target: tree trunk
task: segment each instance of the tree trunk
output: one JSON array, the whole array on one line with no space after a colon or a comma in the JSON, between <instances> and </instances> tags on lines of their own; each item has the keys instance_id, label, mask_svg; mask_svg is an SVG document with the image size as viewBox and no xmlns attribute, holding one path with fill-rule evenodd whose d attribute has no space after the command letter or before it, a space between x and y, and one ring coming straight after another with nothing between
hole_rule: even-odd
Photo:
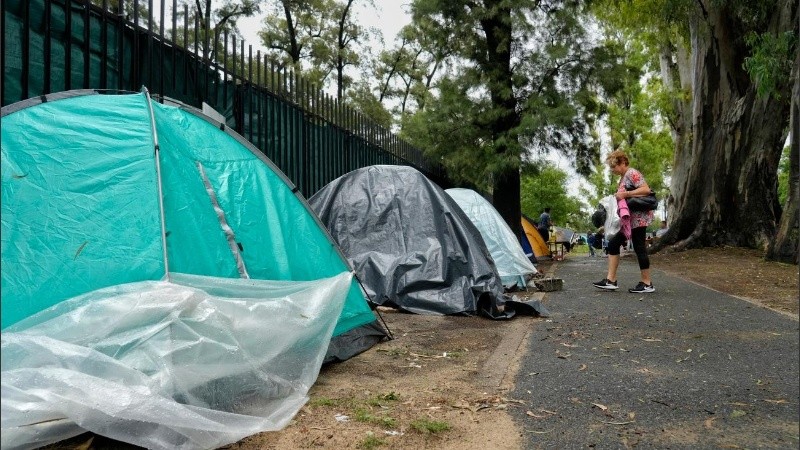
<instances>
[{"instance_id":1,"label":"tree trunk","mask_svg":"<svg viewBox=\"0 0 800 450\"><path fill-rule=\"evenodd\" d=\"M499 1L488 1L484 7L493 13L479 19L486 41L485 58L477 58L488 79L488 88L494 109L491 113L490 126L497 156L502 163L498 164L499 170L494 173L492 198L494 207L516 235L521 236L521 204L519 162L521 151L521 147L514 133L521 120L517 110L517 101L513 94L513 76L511 60L512 27L511 10Z\"/></svg>"},{"instance_id":2,"label":"tree trunk","mask_svg":"<svg viewBox=\"0 0 800 450\"><path fill-rule=\"evenodd\" d=\"M690 53L680 42L676 47L668 46L662 47L660 58L661 74L664 84L672 94L674 115L669 120L675 147L672 177L686 177L684 172L688 168L678 164L679 156L687 154L690 150L692 141L691 136L691 101L681 93L691 91L692 75L687 71L690 67ZM664 220L669 224L673 216L674 210L674 196L670 195L663 200L665 208L665 215ZM663 239L658 242L666 242L668 239Z\"/></svg>"},{"instance_id":3,"label":"tree trunk","mask_svg":"<svg viewBox=\"0 0 800 450\"><path fill-rule=\"evenodd\" d=\"M798 204L800 200L800 51L796 55L793 73L794 85L792 95L792 101L790 119L791 128L789 189L787 198L776 237L770 244L767 250L766 259L788 263L798 264L798 255L800 248L800 209Z\"/></svg>"},{"instance_id":4,"label":"tree trunk","mask_svg":"<svg viewBox=\"0 0 800 450\"><path fill-rule=\"evenodd\" d=\"M659 247L669 245L676 250L693 247L725 245L766 249L768 243L774 236L780 209L777 199L777 169L786 135L785 130L789 114L790 85L781 89L780 97L759 98L756 94L756 88L743 68L743 58L747 55L742 33L730 19L724 5L708 0L696 2L698 12L690 25L692 49L692 108L687 109L690 141L676 148L675 163L671 186L671 209L670 230L662 239ZM797 7L793 5L794 0L783 0L773 17L770 31L776 34L791 30L797 19Z\"/></svg>"},{"instance_id":5,"label":"tree trunk","mask_svg":"<svg viewBox=\"0 0 800 450\"><path fill-rule=\"evenodd\" d=\"M521 236L522 230L521 217L520 176L518 170L512 170L505 173L495 175L495 179L493 185L493 205L509 226L517 237Z\"/></svg>"}]
</instances>

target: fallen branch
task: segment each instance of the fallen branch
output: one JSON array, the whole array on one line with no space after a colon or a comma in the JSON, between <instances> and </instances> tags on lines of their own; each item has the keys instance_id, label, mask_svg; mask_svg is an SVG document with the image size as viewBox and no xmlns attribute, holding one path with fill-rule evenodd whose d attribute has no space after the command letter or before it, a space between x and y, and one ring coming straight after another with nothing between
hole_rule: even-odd
<instances>
[{"instance_id":1,"label":"fallen branch","mask_svg":"<svg viewBox=\"0 0 800 450\"><path fill-rule=\"evenodd\" d=\"M612 425L625 425L630 424L635 422L636 421L617 422L599 421L602 423Z\"/></svg>"}]
</instances>

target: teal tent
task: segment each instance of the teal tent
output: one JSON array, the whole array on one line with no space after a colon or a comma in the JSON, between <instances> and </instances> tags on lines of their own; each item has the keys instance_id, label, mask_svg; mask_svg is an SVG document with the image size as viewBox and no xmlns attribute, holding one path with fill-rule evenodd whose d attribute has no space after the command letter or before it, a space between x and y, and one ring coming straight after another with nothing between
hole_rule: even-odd
<instances>
[{"instance_id":1,"label":"teal tent","mask_svg":"<svg viewBox=\"0 0 800 450\"><path fill-rule=\"evenodd\" d=\"M2 448L24 448L54 442L88 430L149 448L214 448L261 431L281 429L302 406L323 362L349 358L386 337L346 259L296 188L260 151L234 132L196 110L173 102L157 103L146 94L106 94L89 90L53 94L8 105L2 109L1 147L2 211L2 402Z\"/></svg>"},{"instance_id":2,"label":"teal tent","mask_svg":"<svg viewBox=\"0 0 800 450\"><path fill-rule=\"evenodd\" d=\"M164 279L172 272L230 278L309 281L352 271L334 242L293 185L268 158L240 136L196 110L151 101L148 94L102 95L95 91L72 91L19 102L2 109L2 329L64 300L100 288L136 281ZM339 336L364 326L379 329L358 282L354 280L333 336ZM356 351L340 348L345 355L328 359L344 359Z\"/></svg>"},{"instance_id":3,"label":"teal tent","mask_svg":"<svg viewBox=\"0 0 800 450\"><path fill-rule=\"evenodd\" d=\"M256 148L231 131L189 108L168 106L150 100L146 93L127 95L98 95L93 91L79 91L12 104L2 110L2 328L68 298L103 287L135 281L162 279L168 272L269 280L312 280L351 271L342 254L291 182ZM334 336L376 320L355 280Z\"/></svg>"}]
</instances>

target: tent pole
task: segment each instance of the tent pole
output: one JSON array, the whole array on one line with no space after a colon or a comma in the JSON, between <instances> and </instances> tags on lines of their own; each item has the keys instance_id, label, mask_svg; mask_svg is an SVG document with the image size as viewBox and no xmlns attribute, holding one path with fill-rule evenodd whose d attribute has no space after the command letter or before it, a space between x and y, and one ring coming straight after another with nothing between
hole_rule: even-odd
<instances>
[{"instance_id":1,"label":"tent pole","mask_svg":"<svg viewBox=\"0 0 800 450\"><path fill-rule=\"evenodd\" d=\"M394 336L389 328L380 312L376 306L374 310L377 314L380 320L389 336L390 340L394 340ZM361 287L364 293L370 301L370 304L374 304L371 299L364 286L357 274L353 271L353 275L356 280Z\"/></svg>"},{"instance_id":2,"label":"tent pole","mask_svg":"<svg viewBox=\"0 0 800 450\"><path fill-rule=\"evenodd\" d=\"M164 263L165 279L170 282L170 275L166 236L165 213L163 197L162 177L160 163L160 150L155 122L154 113L152 106L152 101L149 92L145 86L142 86L142 90L147 100L147 104L150 117L150 121L152 133L157 179L158 195L162 244L162 255Z\"/></svg>"}]
</instances>

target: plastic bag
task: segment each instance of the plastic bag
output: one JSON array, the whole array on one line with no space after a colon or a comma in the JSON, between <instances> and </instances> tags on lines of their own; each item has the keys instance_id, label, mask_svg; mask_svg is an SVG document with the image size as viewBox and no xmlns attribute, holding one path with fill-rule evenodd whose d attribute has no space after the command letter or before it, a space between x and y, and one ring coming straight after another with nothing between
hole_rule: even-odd
<instances>
[{"instance_id":1,"label":"plastic bag","mask_svg":"<svg viewBox=\"0 0 800 450\"><path fill-rule=\"evenodd\" d=\"M620 231L621 227L620 219L618 215L618 205L616 197L613 194L602 198L600 201L600 205L604 207L606 211L606 219L604 225L604 233L609 239L614 235Z\"/></svg>"}]
</instances>

